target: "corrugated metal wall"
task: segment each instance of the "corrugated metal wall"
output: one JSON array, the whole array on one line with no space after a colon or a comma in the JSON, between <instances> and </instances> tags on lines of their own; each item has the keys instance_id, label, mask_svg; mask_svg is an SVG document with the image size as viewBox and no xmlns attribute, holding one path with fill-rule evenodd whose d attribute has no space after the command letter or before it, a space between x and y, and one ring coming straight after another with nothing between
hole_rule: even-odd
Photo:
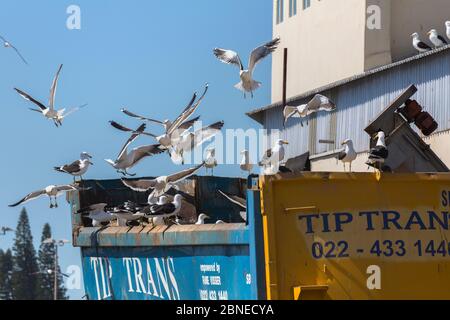
<instances>
[{"instance_id":1,"label":"corrugated metal wall","mask_svg":"<svg viewBox=\"0 0 450 320\"><path fill-rule=\"evenodd\" d=\"M283 129L282 108L274 108L264 112L264 128L281 130L281 137L286 139L291 143L287 148L287 158L297 156L307 151L316 154L340 148L340 143L346 139L353 139L356 151L366 151L369 147L369 138L364 129L386 106L411 84L415 84L419 90L414 97L437 121L439 125L439 131L450 129L450 51L447 50L438 54L415 60L343 85L322 93L336 102L337 110L333 113L324 113L313 115L308 122L304 118L302 127L299 119L291 118ZM319 139L334 140L336 145L319 144Z\"/></svg>"}]
</instances>

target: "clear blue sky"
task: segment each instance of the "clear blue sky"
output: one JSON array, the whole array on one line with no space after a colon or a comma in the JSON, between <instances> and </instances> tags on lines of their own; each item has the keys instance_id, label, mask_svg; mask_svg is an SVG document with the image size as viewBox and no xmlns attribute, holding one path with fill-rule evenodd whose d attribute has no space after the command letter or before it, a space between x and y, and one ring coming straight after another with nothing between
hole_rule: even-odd
<instances>
[{"instance_id":1,"label":"clear blue sky","mask_svg":"<svg viewBox=\"0 0 450 320\"><path fill-rule=\"evenodd\" d=\"M0 131L2 151L0 161L2 184L0 190L1 226L5 225L15 228L21 207L11 209L6 206L28 193L48 185L70 183L72 178L53 171L53 166L70 162L78 158L81 151L89 151L94 157L94 165L85 178L100 179L119 177L102 159L115 157L126 137L109 126L108 121L114 119L131 126L136 126L136 122L119 113L120 107L127 106L132 110L147 115L174 118L195 90L200 91L205 82L210 82L210 92L198 111L205 123L225 120L225 128L244 128L257 127L256 123L245 116L244 112L270 103L270 58L257 66L255 78L263 83L263 87L256 92L255 99L244 100L241 93L232 87L238 82L237 69L220 63L211 54L215 46L237 49L246 63L250 50L272 38L272 0L232 0L222 1L200 0L117 0L99 1L85 0L67 1L41 0L37 1L1 0L0 5L0 33L19 48L31 65L25 66L10 49L0 48L0 104L3 116ZM64 107L89 103L88 107L70 116L59 130L37 113L27 110L32 106L13 92L13 87L21 88L42 101L47 103L50 84L59 63L64 63L55 103ZM26 204L37 250L44 223L50 222L55 237L71 239L71 225L69 207L62 196L59 209L53 210L48 209L48 198L43 198ZM140 175L159 175L179 170L162 155L145 161L133 170ZM66 25L66 8L73 3L81 7L82 30L67 30ZM79 249L66 246L60 250L62 270L72 264L80 265ZM222 166L215 171L219 175L238 176L240 172L237 166ZM0 237L0 248L12 247L12 236ZM71 291L71 298L81 298L83 291Z\"/></svg>"}]
</instances>

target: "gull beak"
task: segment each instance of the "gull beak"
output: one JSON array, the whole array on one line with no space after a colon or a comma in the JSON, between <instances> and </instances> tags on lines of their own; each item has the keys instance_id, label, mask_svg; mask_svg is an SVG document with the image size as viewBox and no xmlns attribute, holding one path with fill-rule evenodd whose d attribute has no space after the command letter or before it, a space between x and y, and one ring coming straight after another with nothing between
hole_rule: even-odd
<instances>
[{"instance_id":1,"label":"gull beak","mask_svg":"<svg viewBox=\"0 0 450 320\"><path fill-rule=\"evenodd\" d=\"M284 143L282 144L289 145L289 142L285 140L281 142Z\"/></svg>"},{"instance_id":2,"label":"gull beak","mask_svg":"<svg viewBox=\"0 0 450 320\"><path fill-rule=\"evenodd\" d=\"M90 160L89 163L90 165L94 165Z\"/></svg>"},{"instance_id":3,"label":"gull beak","mask_svg":"<svg viewBox=\"0 0 450 320\"><path fill-rule=\"evenodd\" d=\"M344 140L341 144L341 146L344 146L346 143Z\"/></svg>"}]
</instances>

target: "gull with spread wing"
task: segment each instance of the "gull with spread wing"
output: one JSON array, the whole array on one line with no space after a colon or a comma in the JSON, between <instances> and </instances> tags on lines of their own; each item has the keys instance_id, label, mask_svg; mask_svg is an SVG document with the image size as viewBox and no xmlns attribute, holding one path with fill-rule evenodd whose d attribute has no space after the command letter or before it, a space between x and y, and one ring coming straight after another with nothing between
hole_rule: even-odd
<instances>
[{"instance_id":1,"label":"gull with spread wing","mask_svg":"<svg viewBox=\"0 0 450 320\"><path fill-rule=\"evenodd\" d=\"M246 93L250 92L253 98L253 92L261 86L261 82L255 81L253 78L253 73L256 65L266 57L275 51L280 42L280 38L277 38L263 45L258 47L251 52L248 69L245 69L240 57L239 57L238 53L232 50L217 48L213 50L215 56L221 61L227 64L230 64L238 66L240 70L240 77L241 81L234 87L239 90L244 92L244 98L246 97Z\"/></svg>"},{"instance_id":2,"label":"gull with spread wing","mask_svg":"<svg viewBox=\"0 0 450 320\"><path fill-rule=\"evenodd\" d=\"M28 64L28 63L19 51L18 49L2 36L0 34L0 40L2 40L4 48L12 48L20 58L27 66Z\"/></svg>"},{"instance_id":3,"label":"gull with spread wing","mask_svg":"<svg viewBox=\"0 0 450 320\"><path fill-rule=\"evenodd\" d=\"M15 207L19 205L38 198L41 196L46 195L50 198L50 208L54 208L58 207L57 200L56 198L66 192L79 190L78 188L72 185L62 185L58 186L54 185L50 185L43 189L31 193L26 196L19 201L9 206L10 207ZM55 200L53 205L52 198Z\"/></svg>"},{"instance_id":4,"label":"gull with spread wing","mask_svg":"<svg viewBox=\"0 0 450 320\"><path fill-rule=\"evenodd\" d=\"M62 63L58 69L56 74L53 80L52 85L50 91L49 105L47 106L32 97L32 96L17 88L14 88L15 91L26 100L30 101L39 107L39 109L30 108L30 110L41 113L46 118L54 121L54 123L57 127L62 125L62 121L69 115L87 105L88 104L70 109L66 113L66 109L55 110L55 106L54 106L57 87L59 75L63 66Z\"/></svg>"}]
</instances>

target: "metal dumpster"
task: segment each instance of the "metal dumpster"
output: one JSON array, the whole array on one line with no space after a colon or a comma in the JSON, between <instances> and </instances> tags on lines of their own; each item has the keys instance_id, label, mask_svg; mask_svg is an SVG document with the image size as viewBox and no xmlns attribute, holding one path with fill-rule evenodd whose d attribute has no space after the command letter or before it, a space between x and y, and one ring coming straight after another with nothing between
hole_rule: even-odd
<instances>
[{"instance_id":1,"label":"metal dumpster","mask_svg":"<svg viewBox=\"0 0 450 320\"><path fill-rule=\"evenodd\" d=\"M445 173L421 174L383 174L306 173L294 176L285 176L262 177L260 183L264 234L267 289L267 299L450 299L450 247L449 236L450 175Z\"/></svg>"}]
</instances>

